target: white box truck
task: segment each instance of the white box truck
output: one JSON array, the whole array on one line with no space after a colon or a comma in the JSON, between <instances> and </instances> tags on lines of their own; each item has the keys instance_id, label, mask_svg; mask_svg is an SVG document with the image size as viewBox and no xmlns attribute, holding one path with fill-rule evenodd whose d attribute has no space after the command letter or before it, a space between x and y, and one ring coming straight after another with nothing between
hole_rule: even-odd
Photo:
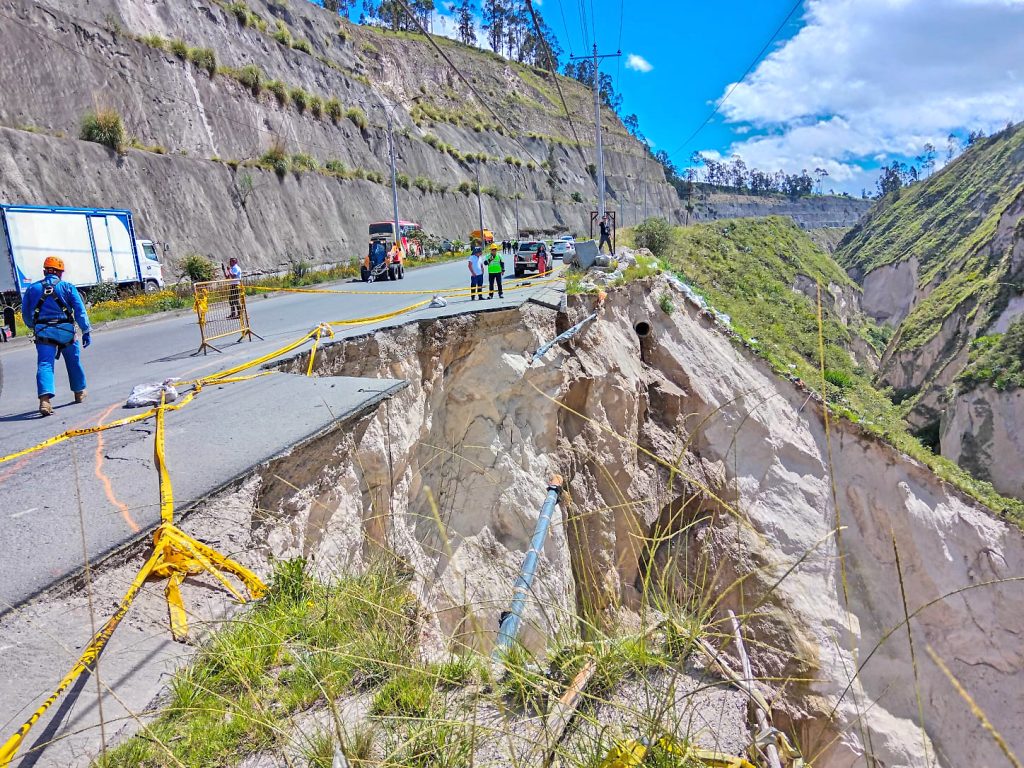
<instances>
[{"instance_id":1,"label":"white box truck","mask_svg":"<svg viewBox=\"0 0 1024 768\"><path fill-rule=\"evenodd\" d=\"M65 264L64 280L86 290L100 283L113 283L123 286L136 286L151 291L163 286L162 266L154 242L136 238L132 213L126 210L0 204L0 294L19 298L26 287L43 277L43 260L50 255L61 257Z\"/></svg>"}]
</instances>

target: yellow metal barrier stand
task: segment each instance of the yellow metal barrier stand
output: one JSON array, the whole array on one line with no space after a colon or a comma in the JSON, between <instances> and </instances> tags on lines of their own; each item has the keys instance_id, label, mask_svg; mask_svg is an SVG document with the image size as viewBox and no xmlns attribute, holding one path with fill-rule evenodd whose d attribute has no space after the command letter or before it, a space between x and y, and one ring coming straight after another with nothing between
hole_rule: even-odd
<instances>
[{"instance_id":1,"label":"yellow metal barrier stand","mask_svg":"<svg viewBox=\"0 0 1024 768\"><path fill-rule=\"evenodd\" d=\"M201 345L195 354L206 353L208 349L221 352L211 341L237 334L239 342L247 338L263 338L252 330L246 304L246 292L240 281L232 278L194 283L194 304L201 337Z\"/></svg>"}]
</instances>

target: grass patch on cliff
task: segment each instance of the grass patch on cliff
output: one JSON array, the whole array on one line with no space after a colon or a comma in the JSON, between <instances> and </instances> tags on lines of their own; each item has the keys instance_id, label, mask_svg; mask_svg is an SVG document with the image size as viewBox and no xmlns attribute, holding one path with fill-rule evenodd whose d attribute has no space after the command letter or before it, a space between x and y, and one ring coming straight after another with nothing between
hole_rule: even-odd
<instances>
[{"instance_id":1,"label":"grass patch on cliff","mask_svg":"<svg viewBox=\"0 0 1024 768\"><path fill-rule=\"evenodd\" d=\"M1006 333L978 337L973 343L968 364L956 380L967 390L986 384L1000 391L1024 387L1024 318L1020 318L1011 324Z\"/></svg>"},{"instance_id":2,"label":"grass patch on cliff","mask_svg":"<svg viewBox=\"0 0 1024 768\"><path fill-rule=\"evenodd\" d=\"M269 595L208 638L191 664L174 675L159 715L138 734L107 754L101 764L105 768L165 765L169 762L190 765L227 765L283 742L288 717L318 701L331 701L346 691L377 686L411 665L417 606L402 576L393 569L381 566L359 576L345 577L328 584L313 579L306 573L303 560L278 563Z\"/></svg>"}]
</instances>

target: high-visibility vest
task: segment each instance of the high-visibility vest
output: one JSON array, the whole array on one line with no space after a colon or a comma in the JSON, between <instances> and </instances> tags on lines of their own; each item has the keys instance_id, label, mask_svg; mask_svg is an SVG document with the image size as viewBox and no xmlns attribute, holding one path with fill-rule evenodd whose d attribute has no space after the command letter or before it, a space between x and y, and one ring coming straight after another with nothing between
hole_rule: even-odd
<instances>
[{"instance_id":1,"label":"high-visibility vest","mask_svg":"<svg viewBox=\"0 0 1024 768\"><path fill-rule=\"evenodd\" d=\"M499 253L496 252L491 254L488 260L488 273L503 273L502 261Z\"/></svg>"}]
</instances>

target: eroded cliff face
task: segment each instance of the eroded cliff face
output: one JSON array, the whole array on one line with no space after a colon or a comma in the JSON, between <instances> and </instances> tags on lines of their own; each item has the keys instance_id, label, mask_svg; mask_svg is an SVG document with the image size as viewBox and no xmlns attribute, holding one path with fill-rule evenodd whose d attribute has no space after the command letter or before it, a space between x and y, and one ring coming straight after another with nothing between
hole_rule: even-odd
<instances>
[{"instance_id":1,"label":"eroded cliff face","mask_svg":"<svg viewBox=\"0 0 1024 768\"><path fill-rule=\"evenodd\" d=\"M1020 429L1024 421L1024 390L999 391L990 386L984 385L965 392L957 392L944 415L941 431L941 453L959 464L981 479L989 481L1001 494L1024 499L1024 430Z\"/></svg>"},{"instance_id":2,"label":"eroded cliff face","mask_svg":"<svg viewBox=\"0 0 1024 768\"><path fill-rule=\"evenodd\" d=\"M747 615L758 675L791 680L774 700L776 722L791 731L819 767L998 764L1000 753L924 651L932 647L1019 751L1024 655L1018 642L1024 608L1024 543L1022 533L937 479L930 471L845 422L832 422L827 432L817 400L769 370L692 306L666 315L654 298L674 288L665 283L632 285L611 293L599 319L574 341L528 366L528 350L592 309L593 297L575 301L566 319L535 308L423 324L325 348L319 371L408 378L411 387L367 420L344 451L311 459L310 483L298 498L276 503L271 483L261 491L273 551L283 555L305 553L316 562L363 562L376 548L395 553L417 572L420 592L437 618L435 643L450 635L487 648L534 524L549 473L559 471L572 497L556 522L540 563L526 640L537 649L552 632L595 623L613 627L649 600L669 597L714 621L729 607ZM912 665L901 592L905 595L918 668ZM305 532L320 528L337 532L307 540Z\"/></svg>"}]
</instances>

